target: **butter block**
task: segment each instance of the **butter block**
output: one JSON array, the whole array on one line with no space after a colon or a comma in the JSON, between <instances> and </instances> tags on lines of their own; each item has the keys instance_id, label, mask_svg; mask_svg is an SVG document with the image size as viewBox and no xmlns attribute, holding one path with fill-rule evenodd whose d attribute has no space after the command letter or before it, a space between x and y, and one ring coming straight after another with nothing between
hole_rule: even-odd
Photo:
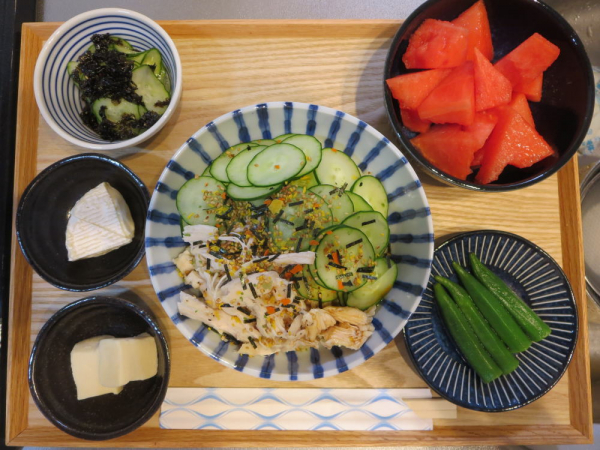
<instances>
[{"instance_id":1,"label":"butter block","mask_svg":"<svg viewBox=\"0 0 600 450\"><path fill-rule=\"evenodd\" d=\"M99 380L102 385L108 387L116 387L124 385L131 381L138 381L150 378L157 374L158 366L158 361L157 350L154 338L146 333L144 333L138 336L130 338L106 339L99 342Z\"/></svg>"},{"instance_id":2,"label":"butter block","mask_svg":"<svg viewBox=\"0 0 600 450\"><path fill-rule=\"evenodd\" d=\"M77 343L73 348L70 355L71 364L71 368L76 387L78 400L82 400L93 397L108 394L119 394L122 390L122 386L106 387L100 383L99 374L99 363L100 359L98 350L100 342L115 339L110 336L97 336Z\"/></svg>"}]
</instances>

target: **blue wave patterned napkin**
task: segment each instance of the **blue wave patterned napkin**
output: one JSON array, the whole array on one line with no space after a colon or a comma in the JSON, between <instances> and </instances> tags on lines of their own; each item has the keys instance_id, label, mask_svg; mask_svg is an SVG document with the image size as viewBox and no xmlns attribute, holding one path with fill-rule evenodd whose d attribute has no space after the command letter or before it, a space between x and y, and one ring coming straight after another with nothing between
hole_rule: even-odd
<instances>
[{"instance_id":1,"label":"blue wave patterned napkin","mask_svg":"<svg viewBox=\"0 0 600 450\"><path fill-rule=\"evenodd\" d=\"M167 429L271 430L433 430L432 419L420 419L401 399L431 398L431 391L427 389L329 389L219 388L169 388L160 412L160 427Z\"/></svg>"}]
</instances>

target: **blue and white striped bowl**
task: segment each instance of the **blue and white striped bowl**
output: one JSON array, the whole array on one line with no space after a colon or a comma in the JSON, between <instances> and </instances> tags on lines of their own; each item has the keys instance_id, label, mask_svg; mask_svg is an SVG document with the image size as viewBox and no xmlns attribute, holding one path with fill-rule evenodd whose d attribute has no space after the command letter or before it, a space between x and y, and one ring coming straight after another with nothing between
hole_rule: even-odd
<instances>
[{"instance_id":1,"label":"blue and white striped bowl","mask_svg":"<svg viewBox=\"0 0 600 450\"><path fill-rule=\"evenodd\" d=\"M116 8L107 8L89 11L74 17L63 24L53 33L44 45L37 60L34 75L34 90L37 103L43 117L54 131L68 141L81 147L94 150L112 150L136 146L157 133L165 124L173 114L181 97L182 85L182 71L180 58L174 43L165 31L155 22L143 15L132 11ZM79 90L69 77L66 68L68 62L77 59L91 44L90 37L97 33L108 33L125 39L141 51L155 47L161 52L164 64L172 82L170 105L156 124L143 133L131 139L115 142L105 141L84 125L79 115L83 108Z\"/></svg>"},{"instance_id":2,"label":"blue and white striped bowl","mask_svg":"<svg viewBox=\"0 0 600 450\"><path fill-rule=\"evenodd\" d=\"M565 372L570 362L576 345L578 332L577 306L568 280L558 264L544 251L529 241L519 236L501 231L483 230L459 234L451 238L439 246L434 253L431 276L422 301L404 329L404 334L410 356L418 371L431 388L441 396L462 407L485 412L497 412L515 409L537 400L555 386ZM551 333L545 340L533 343L527 351L516 354L520 366L510 374L502 376L490 383L484 384L479 377L466 363L445 327L433 295L434 275L440 275L459 282L450 264L454 261L468 268L468 256L471 252L507 283L550 327Z\"/></svg>"},{"instance_id":3,"label":"blue and white striped bowl","mask_svg":"<svg viewBox=\"0 0 600 450\"><path fill-rule=\"evenodd\" d=\"M274 102L246 107L224 115L203 127L184 144L168 163L159 180L152 197L146 225L146 255L153 286L165 310L185 337L206 354L227 366L251 375L278 380L308 380L337 374L359 365L386 346L402 329L413 311L417 308L428 279L433 251L433 227L429 208L423 188L413 169L398 149L386 138L366 123L345 113L321 106L288 102ZM204 171L208 164L231 145L260 138L270 138L290 132L314 135L326 146L342 149L356 161L364 172L376 175L385 186L390 204L389 218L393 259L399 266L399 276L393 288L383 301L373 320L375 331L360 350L354 351L335 347L331 350L321 348L262 357L240 355L216 334L200 323L179 315L177 307L180 291L186 289L171 260L186 247L180 236L179 216L175 201L178 190L187 180Z\"/></svg>"}]
</instances>

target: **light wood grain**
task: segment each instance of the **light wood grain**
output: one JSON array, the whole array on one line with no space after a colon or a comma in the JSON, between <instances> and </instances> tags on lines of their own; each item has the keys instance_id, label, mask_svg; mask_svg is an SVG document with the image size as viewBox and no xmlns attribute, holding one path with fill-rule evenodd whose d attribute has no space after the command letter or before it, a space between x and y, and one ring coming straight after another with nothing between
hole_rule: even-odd
<instances>
[{"instance_id":1,"label":"light wood grain","mask_svg":"<svg viewBox=\"0 0 600 450\"><path fill-rule=\"evenodd\" d=\"M392 21L333 21L313 22L291 21L202 21L161 23L177 44L183 64L183 94L180 106L165 128L141 148L111 152L136 172L152 190L165 164L190 135L213 118L239 107L262 102L286 100L315 103L343 110L369 123L397 143L386 117L382 97L383 65L390 40L400 23ZM318 432L319 445L323 445L526 444L588 443L591 438L591 422L587 344L587 326L584 313L586 298L582 294L583 273L576 159L572 161L559 174L529 188L514 192L486 194L445 186L419 171L432 211L436 237L440 239L456 232L481 229L497 229L517 233L539 245L563 265L575 291L580 309L580 342L569 371L551 392L541 399L519 410L497 414L487 414L458 408L457 419L436 419L434 432ZM13 255L9 355L8 425L7 441L12 445L85 446L90 444L66 435L51 426L34 405L27 390L27 360L32 343L42 325L57 309L85 295L60 291L34 275L15 245ZM115 295L150 305L167 334L172 354L171 386L290 387L289 383L258 379L227 368L205 356L183 338L162 309L149 282L145 260L127 278L94 294ZM33 65L42 43L58 24L25 24L21 69L15 202L34 175L55 161L82 151L57 136L39 116L31 90ZM305 432L231 432L159 430L157 414L145 426L125 437L105 442L103 446L160 446L181 447L210 446L312 446L316 435ZM409 362L401 335L373 358L355 369L331 378L293 384L297 387L416 388L426 386Z\"/></svg>"}]
</instances>

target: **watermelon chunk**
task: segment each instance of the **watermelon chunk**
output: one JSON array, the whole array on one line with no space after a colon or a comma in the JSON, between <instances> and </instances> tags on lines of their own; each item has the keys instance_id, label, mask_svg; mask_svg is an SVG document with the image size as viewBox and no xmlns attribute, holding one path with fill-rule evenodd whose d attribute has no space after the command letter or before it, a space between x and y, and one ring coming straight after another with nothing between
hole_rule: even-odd
<instances>
[{"instance_id":1,"label":"watermelon chunk","mask_svg":"<svg viewBox=\"0 0 600 450\"><path fill-rule=\"evenodd\" d=\"M399 101L400 108L416 109L421 103L431 92L451 71L451 69L435 69L401 75L385 80L393 97Z\"/></svg>"},{"instance_id":2,"label":"watermelon chunk","mask_svg":"<svg viewBox=\"0 0 600 450\"><path fill-rule=\"evenodd\" d=\"M490 135L498 120L497 114L490 111L476 113L473 124L467 127L463 127L466 132L471 132L476 140L476 145L478 149L475 153L471 165L473 166L478 166L482 163L484 153L483 148L487 139Z\"/></svg>"},{"instance_id":3,"label":"watermelon chunk","mask_svg":"<svg viewBox=\"0 0 600 450\"><path fill-rule=\"evenodd\" d=\"M493 59L494 53L490 28L486 9L483 0L479 0L455 19L451 23L469 30L466 59L475 61L475 55L474 51L476 48L489 60Z\"/></svg>"},{"instance_id":4,"label":"watermelon chunk","mask_svg":"<svg viewBox=\"0 0 600 450\"><path fill-rule=\"evenodd\" d=\"M410 141L423 155L430 163L438 169L454 177L464 180L471 172L471 164L475 150L475 143L473 137L467 133L465 133L460 125L437 125L432 127L428 132L420 134Z\"/></svg>"},{"instance_id":5,"label":"watermelon chunk","mask_svg":"<svg viewBox=\"0 0 600 450\"><path fill-rule=\"evenodd\" d=\"M518 93L524 93L528 100L532 101L537 102L541 101L542 96L543 78L543 74L540 75L530 82L526 83L522 83L514 87L514 91Z\"/></svg>"},{"instance_id":6,"label":"watermelon chunk","mask_svg":"<svg viewBox=\"0 0 600 450\"><path fill-rule=\"evenodd\" d=\"M434 19L426 19L415 32L411 35L407 49L402 58L403 62L408 69L421 69L452 68L461 65L466 59L468 40L468 30L448 22Z\"/></svg>"},{"instance_id":7,"label":"watermelon chunk","mask_svg":"<svg viewBox=\"0 0 600 450\"><path fill-rule=\"evenodd\" d=\"M560 49L555 45L537 33L536 32L494 65L505 77L509 79L514 87L524 84L530 83L546 70L558 57L560 53Z\"/></svg>"},{"instance_id":8,"label":"watermelon chunk","mask_svg":"<svg viewBox=\"0 0 600 450\"><path fill-rule=\"evenodd\" d=\"M473 124L467 127L452 124L448 125L435 125L427 132L412 139L411 143L420 150L424 157L439 169L457 178L464 180L471 172L475 152L483 146L495 126L497 119L495 115L488 113L477 113Z\"/></svg>"},{"instance_id":9,"label":"watermelon chunk","mask_svg":"<svg viewBox=\"0 0 600 450\"><path fill-rule=\"evenodd\" d=\"M509 105L512 108L520 114L531 127L535 128L535 124L526 96L522 94L515 93L512 100Z\"/></svg>"},{"instance_id":10,"label":"watermelon chunk","mask_svg":"<svg viewBox=\"0 0 600 450\"><path fill-rule=\"evenodd\" d=\"M507 164L520 168L529 167L554 153L552 149L533 127L514 109L505 106L498 109L499 115L498 122L487 141L483 149L484 153L480 169L476 176L476 181L483 184L487 184L497 180Z\"/></svg>"},{"instance_id":11,"label":"watermelon chunk","mask_svg":"<svg viewBox=\"0 0 600 450\"><path fill-rule=\"evenodd\" d=\"M419 133L423 133L428 131L431 125L430 121L420 119L418 113L414 110L405 109L401 109L401 115L402 121L405 127L412 131Z\"/></svg>"},{"instance_id":12,"label":"watermelon chunk","mask_svg":"<svg viewBox=\"0 0 600 450\"><path fill-rule=\"evenodd\" d=\"M503 76L479 50L475 47L474 52L475 56L474 67L475 105L475 111L481 111L509 103L512 95L512 84L507 78Z\"/></svg>"},{"instance_id":13,"label":"watermelon chunk","mask_svg":"<svg viewBox=\"0 0 600 450\"><path fill-rule=\"evenodd\" d=\"M470 125L474 119L475 112L473 63L469 61L456 68L434 88L427 98L423 101L417 109L419 115L421 119L437 123L455 123L465 125Z\"/></svg>"}]
</instances>

